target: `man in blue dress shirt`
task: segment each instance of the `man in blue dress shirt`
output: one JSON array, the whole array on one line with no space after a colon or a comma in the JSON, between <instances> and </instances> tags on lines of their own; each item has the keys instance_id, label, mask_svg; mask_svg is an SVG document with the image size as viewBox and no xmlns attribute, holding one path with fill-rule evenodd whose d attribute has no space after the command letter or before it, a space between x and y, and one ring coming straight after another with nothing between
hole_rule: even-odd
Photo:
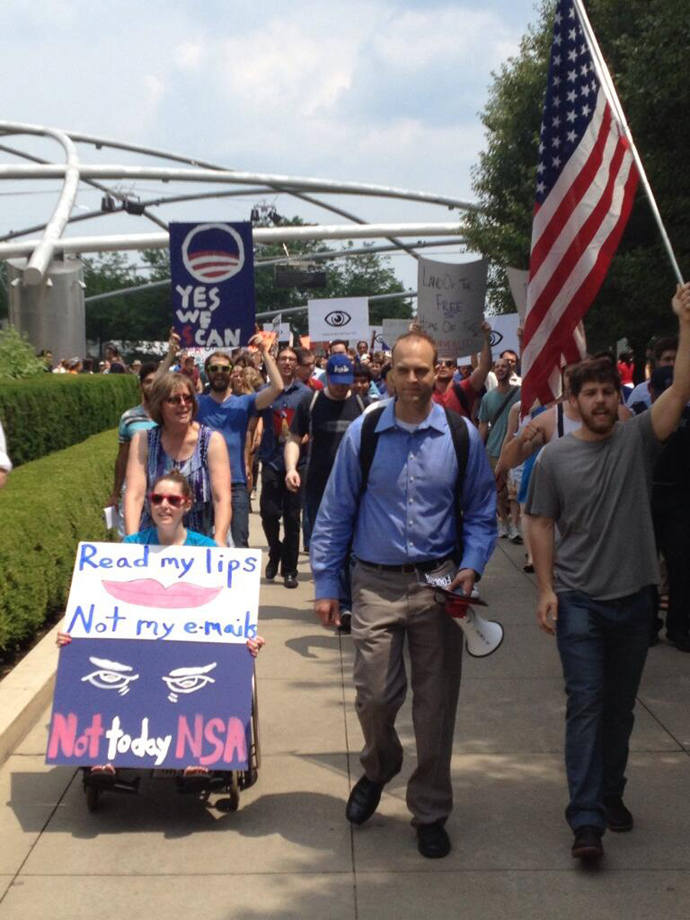
<instances>
[{"instance_id":1,"label":"man in blue dress shirt","mask_svg":"<svg viewBox=\"0 0 690 920\"><path fill-rule=\"evenodd\" d=\"M469 449L462 489L463 522L461 535L457 534L455 500L458 477L457 455L444 409L432 401L436 355L435 341L421 332L411 332L396 340L392 360L396 399L386 405L376 425L378 442L363 495L360 453L363 416L353 422L344 436L320 508L311 540L311 561L315 582L315 611L324 626L339 625L338 574L351 544L354 555L352 629L355 651L354 678L357 692L356 705L365 740L361 758L364 774L350 793L346 813L351 823L362 824L376 811L383 786L401 770L403 750L395 729L396 715L405 698L407 685L402 646L407 636L410 657L417 767L408 783L407 802L417 831L419 850L425 857L444 857L451 847L444 825L453 805L450 766L455 717L460 683L463 634L423 582L442 580L469 595L492 553L496 539L496 491L486 452L476 429L468 422Z\"/></svg>"}]
</instances>

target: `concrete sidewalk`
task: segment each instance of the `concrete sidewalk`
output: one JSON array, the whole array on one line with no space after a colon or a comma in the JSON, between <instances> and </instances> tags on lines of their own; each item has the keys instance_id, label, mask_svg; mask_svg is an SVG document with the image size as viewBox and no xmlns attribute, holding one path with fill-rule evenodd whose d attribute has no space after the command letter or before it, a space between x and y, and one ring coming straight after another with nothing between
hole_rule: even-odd
<instances>
[{"instance_id":1,"label":"concrete sidewalk","mask_svg":"<svg viewBox=\"0 0 690 920\"><path fill-rule=\"evenodd\" d=\"M359 777L360 732L353 706L351 642L319 628L311 612L312 584L302 555L299 590L288 591L279 583L262 586L261 632L269 642L257 662L263 761L257 785L242 795L239 812L229 814L203 807L194 797L179 797L166 781L148 782L138 797L105 796L102 809L90 815L75 771L44 766L47 712L0 770L3 806L0 823L0 920L160 917L165 920L254 920L258 918L416 918L500 918L510 914L535 920L579 918L676 918L684 913L690 892L690 711L688 700L690 659L664 643L651 651L638 706L626 799L638 822L631 834L605 836L606 856L599 870L585 871L570 858L571 835L563 819L566 795L563 761L564 694L555 643L535 628L533 581L521 572L522 549L501 541L480 588L491 612L507 628L503 647L488 661L466 658L452 769L457 802L448 826L454 849L445 860L429 861L419 856L404 799L405 783L414 762L409 701L399 717L400 734L408 754L405 770L385 791L379 811L366 826L352 830L343 814L350 785ZM251 516L254 545L264 544L257 515Z\"/></svg>"}]
</instances>

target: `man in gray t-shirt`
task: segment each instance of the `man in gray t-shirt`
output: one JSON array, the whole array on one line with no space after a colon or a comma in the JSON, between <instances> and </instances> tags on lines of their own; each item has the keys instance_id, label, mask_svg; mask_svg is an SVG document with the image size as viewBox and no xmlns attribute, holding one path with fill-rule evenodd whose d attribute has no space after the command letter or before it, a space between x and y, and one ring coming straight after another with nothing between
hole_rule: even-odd
<instances>
[{"instance_id":1,"label":"man in gray t-shirt","mask_svg":"<svg viewBox=\"0 0 690 920\"><path fill-rule=\"evenodd\" d=\"M690 284L679 285L672 303L681 327L674 383L649 411L625 423L616 421L621 383L614 365L606 359L583 362L570 375L571 400L583 419L581 429L544 447L532 472L526 509L539 588L538 621L544 632L556 635L568 696L565 757L570 799L565 815L575 834L573 857L597 860L603 853L601 838L605 829L624 831L632 829L633 819L622 799L635 700L646 657L655 610L659 573L650 506L652 466L661 444L673 432L690 397Z\"/></svg>"}]
</instances>

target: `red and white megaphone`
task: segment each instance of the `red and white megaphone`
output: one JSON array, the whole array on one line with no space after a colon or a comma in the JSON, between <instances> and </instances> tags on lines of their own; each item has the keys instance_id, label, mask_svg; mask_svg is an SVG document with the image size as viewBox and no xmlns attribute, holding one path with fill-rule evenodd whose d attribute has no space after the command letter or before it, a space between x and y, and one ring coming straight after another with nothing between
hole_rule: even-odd
<instances>
[{"instance_id":1,"label":"red and white megaphone","mask_svg":"<svg viewBox=\"0 0 690 920\"><path fill-rule=\"evenodd\" d=\"M504 630L500 623L492 620L487 620L480 616L474 608L476 606L486 606L485 602L478 598L473 599L462 594L457 594L437 585L428 585L434 588L437 595L437 599L445 604L445 611L463 631L468 653L474 657L487 657L497 650L502 643L504 636Z\"/></svg>"}]
</instances>

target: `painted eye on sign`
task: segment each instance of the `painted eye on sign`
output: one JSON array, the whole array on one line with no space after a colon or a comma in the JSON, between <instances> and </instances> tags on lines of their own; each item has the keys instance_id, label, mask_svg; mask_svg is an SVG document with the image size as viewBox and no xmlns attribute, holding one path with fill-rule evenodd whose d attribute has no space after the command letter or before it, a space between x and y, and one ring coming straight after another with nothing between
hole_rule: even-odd
<instances>
[{"instance_id":1,"label":"painted eye on sign","mask_svg":"<svg viewBox=\"0 0 690 920\"><path fill-rule=\"evenodd\" d=\"M492 348L498 346L504 337L502 333L494 329L491 333L490 338L490 344Z\"/></svg>"},{"instance_id":2,"label":"painted eye on sign","mask_svg":"<svg viewBox=\"0 0 690 920\"><path fill-rule=\"evenodd\" d=\"M346 312L337 310L329 312L324 318L325 322L329 325L337 328L345 326L351 321L352 317Z\"/></svg>"}]
</instances>

